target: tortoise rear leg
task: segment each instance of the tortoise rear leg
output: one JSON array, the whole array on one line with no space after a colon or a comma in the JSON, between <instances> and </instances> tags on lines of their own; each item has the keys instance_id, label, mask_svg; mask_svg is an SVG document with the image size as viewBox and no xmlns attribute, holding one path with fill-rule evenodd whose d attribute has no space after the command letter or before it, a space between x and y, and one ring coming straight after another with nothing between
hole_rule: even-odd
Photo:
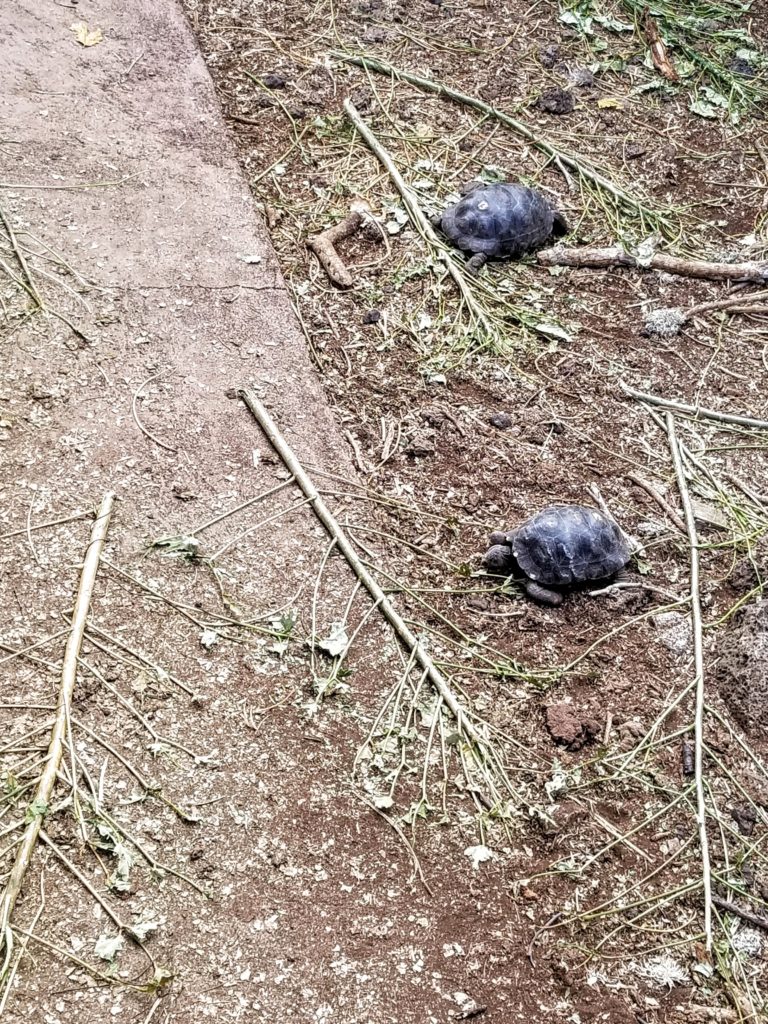
<instances>
[{"instance_id":1,"label":"tortoise rear leg","mask_svg":"<svg viewBox=\"0 0 768 1024\"><path fill-rule=\"evenodd\" d=\"M474 274L478 273L487 262L487 256L483 253L476 253L466 262L466 268L468 272Z\"/></svg>"},{"instance_id":2,"label":"tortoise rear leg","mask_svg":"<svg viewBox=\"0 0 768 1024\"><path fill-rule=\"evenodd\" d=\"M523 585L528 595L535 600L553 606L558 606L562 604L563 600L563 596L561 592L546 587L532 580L526 580Z\"/></svg>"}]
</instances>

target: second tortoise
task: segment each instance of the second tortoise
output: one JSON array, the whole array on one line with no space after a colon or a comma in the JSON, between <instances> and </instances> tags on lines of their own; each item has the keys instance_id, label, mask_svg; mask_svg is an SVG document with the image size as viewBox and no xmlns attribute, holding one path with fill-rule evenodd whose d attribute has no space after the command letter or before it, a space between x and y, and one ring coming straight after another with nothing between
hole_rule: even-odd
<instances>
[{"instance_id":1,"label":"second tortoise","mask_svg":"<svg viewBox=\"0 0 768 1024\"><path fill-rule=\"evenodd\" d=\"M489 538L491 546L484 556L483 564L487 571L499 575L509 575L517 565L525 575L524 586L529 596L544 603L559 605L563 599L563 590L586 582L609 579L621 571L630 559L631 551L629 540L617 523L599 511L585 506L568 505L547 507L526 521L516 530L507 533L496 532Z\"/></svg>"}]
</instances>

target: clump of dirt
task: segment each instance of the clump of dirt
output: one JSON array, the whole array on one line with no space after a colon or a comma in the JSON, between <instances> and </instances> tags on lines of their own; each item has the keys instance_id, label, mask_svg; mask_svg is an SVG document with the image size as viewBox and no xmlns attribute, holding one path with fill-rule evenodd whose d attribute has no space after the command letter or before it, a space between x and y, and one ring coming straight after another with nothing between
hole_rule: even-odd
<instances>
[{"instance_id":1,"label":"clump of dirt","mask_svg":"<svg viewBox=\"0 0 768 1024\"><path fill-rule=\"evenodd\" d=\"M564 745L569 749L575 751L592 742L599 736L602 730L601 724L596 719L589 717L583 717L573 705L566 703L551 704L546 710L546 717L547 727L554 741Z\"/></svg>"},{"instance_id":2,"label":"clump of dirt","mask_svg":"<svg viewBox=\"0 0 768 1024\"><path fill-rule=\"evenodd\" d=\"M716 670L721 695L736 720L748 733L764 734L768 727L768 601L762 601L744 610L740 615L738 631L723 639L720 658Z\"/></svg>"}]
</instances>

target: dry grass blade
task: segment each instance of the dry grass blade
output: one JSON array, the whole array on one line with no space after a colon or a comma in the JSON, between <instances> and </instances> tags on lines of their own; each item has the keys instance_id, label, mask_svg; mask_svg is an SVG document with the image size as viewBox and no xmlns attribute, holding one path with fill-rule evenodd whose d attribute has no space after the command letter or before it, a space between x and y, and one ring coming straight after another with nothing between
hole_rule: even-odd
<instances>
[{"instance_id":1,"label":"dry grass blade","mask_svg":"<svg viewBox=\"0 0 768 1024\"><path fill-rule=\"evenodd\" d=\"M690 602L693 633L695 678L694 763L697 811L704 892L705 936L707 950L712 949L712 882L706 821L707 813L705 801L703 773L705 682L701 601L699 587L699 545L694 514L686 480L681 451L677 439L673 415L667 412L666 423L672 457L683 507L690 548Z\"/></svg>"},{"instance_id":2,"label":"dry grass blade","mask_svg":"<svg viewBox=\"0 0 768 1024\"><path fill-rule=\"evenodd\" d=\"M69 710L77 676L78 660L95 581L115 499L113 493L107 493L102 502L92 529L83 565L71 629L63 660L59 698L44 770L37 784L34 797L27 809L28 823L19 846L0 904L0 941L7 952L11 942L11 917L35 848L45 814L50 804L63 754L69 719Z\"/></svg>"}]
</instances>

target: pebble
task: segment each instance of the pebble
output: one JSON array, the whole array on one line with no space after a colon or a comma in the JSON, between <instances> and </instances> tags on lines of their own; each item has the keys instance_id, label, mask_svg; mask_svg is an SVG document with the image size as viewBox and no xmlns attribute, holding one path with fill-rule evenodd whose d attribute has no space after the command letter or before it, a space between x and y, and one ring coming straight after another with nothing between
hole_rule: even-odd
<instances>
[{"instance_id":1,"label":"pebble","mask_svg":"<svg viewBox=\"0 0 768 1024\"><path fill-rule=\"evenodd\" d=\"M493 415L489 419L489 423L493 426L499 429L508 429L513 423L512 417L507 413L498 413Z\"/></svg>"}]
</instances>

